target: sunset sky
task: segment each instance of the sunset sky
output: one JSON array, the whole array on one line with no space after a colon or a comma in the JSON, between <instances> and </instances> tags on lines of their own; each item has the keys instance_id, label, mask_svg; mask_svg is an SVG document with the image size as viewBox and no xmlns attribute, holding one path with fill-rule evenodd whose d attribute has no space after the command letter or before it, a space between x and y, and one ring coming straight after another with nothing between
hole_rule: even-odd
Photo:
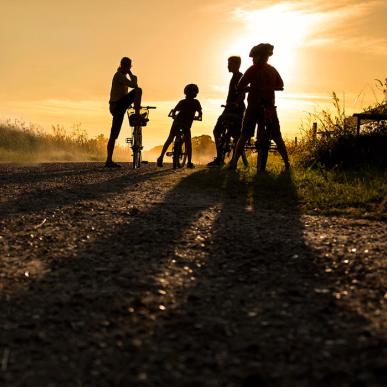
<instances>
[{"instance_id":1,"label":"sunset sky","mask_svg":"<svg viewBox=\"0 0 387 387\"><path fill-rule=\"evenodd\" d=\"M171 122L167 117L168 112L183 96L184 84L197 83L200 89L198 97L203 107L204 121L193 125L193 135L210 134L225 98L230 75L226 67L228 55L242 56L242 72L250 65L249 48L261 42L269 42L275 45L274 54L270 61L279 71L285 81L285 91L277 94L279 114L284 135L291 138L297 135L300 122L306 113L326 106L333 90L345 98L346 107L349 114L381 98L375 86L375 79L384 79L387 75L387 2L383 0L370 1L328 0L285 1L191 0L124 0L68 0L61 2L49 0L1 0L0 13L0 119L16 118L39 125L49 131L51 124L60 124L68 128L79 122L91 137L101 133L108 137L110 131L111 117L108 110L108 101L112 77L122 56L130 56L133 61L133 73L138 76L145 104L155 104L158 108L152 115L150 125L144 129L144 140L146 148L161 144L169 131ZM128 131L128 124L125 120L120 138L121 142Z\"/></svg>"}]
</instances>

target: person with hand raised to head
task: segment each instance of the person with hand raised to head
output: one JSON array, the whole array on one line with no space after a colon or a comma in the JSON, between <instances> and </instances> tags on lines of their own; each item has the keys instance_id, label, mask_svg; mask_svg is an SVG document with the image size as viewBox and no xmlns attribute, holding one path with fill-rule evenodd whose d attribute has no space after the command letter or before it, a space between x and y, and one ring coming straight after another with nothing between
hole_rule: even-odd
<instances>
[{"instance_id":1,"label":"person with hand raised to head","mask_svg":"<svg viewBox=\"0 0 387 387\"><path fill-rule=\"evenodd\" d=\"M120 65L113 77L110 95L109 106L109 110L113 117L111 131L107 146L107 159L105 165L108 168L116 168L121 166L113 161L112 158L115 145L115 142L119 135L125 114L128 108L133 104L135 110L135 114L139 114L141 105L142 89L138 87L137 77L131 72L132 64L131 58L123 57L120 62ZM133 89L129 93L129 88Z\"/></svg>"}]
</instances>

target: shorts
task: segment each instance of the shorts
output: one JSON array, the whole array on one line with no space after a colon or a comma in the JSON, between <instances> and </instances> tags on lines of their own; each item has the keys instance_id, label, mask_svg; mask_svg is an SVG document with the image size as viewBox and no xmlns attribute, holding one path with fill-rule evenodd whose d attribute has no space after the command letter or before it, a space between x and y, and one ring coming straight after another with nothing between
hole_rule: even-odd
<instances>
[{"instance_id":1,"label":"shorts","mask_svg":"<svg viewBox=\"0 0 387 387\"><path fill-rule=\"evenodd\" d=\"M184 135L186 138L191 137L191 130L192 122L190 123L180 121L174 121L171 127L170 132L170 136L176 137L176 136L179 132L179 130L183 130Z\"/></svg>"},{"instance_id":2,"label":"shorts","mask_svg":"<svg viewBox=\"0 0 387 387\"><path fill-rule=\"evenodd\" d=\"M109 103L109 110L113 117L111 130L110 137L112 139L117 139L119 135L125 114L127 110L134 101L135 97L136 89L132 89L128 94L117 101Z\"/></svg>"},{"instance_id":3,"label":"shorts","mask_svg":"<svg viewBox=\"0 0 387 387\"><path fill-rule=\"evenodd\" d=\"M243 120L242 129L242 133L244 136L250 138L255 136L255 129L258 125L257 134L257 139L263 138L262 137L265 121L267 125L270 125L271 135L273 139L281 137L280 126L276 110L276 107L263 108L261 107L252 107L254 108L248 106L245 113Z\"/></svg>"}]
</instances>

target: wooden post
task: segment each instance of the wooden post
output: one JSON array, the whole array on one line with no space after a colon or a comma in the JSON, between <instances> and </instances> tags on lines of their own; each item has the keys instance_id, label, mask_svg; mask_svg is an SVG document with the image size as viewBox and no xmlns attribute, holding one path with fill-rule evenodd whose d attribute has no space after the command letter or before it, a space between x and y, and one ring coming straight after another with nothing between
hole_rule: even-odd
<instances>
[{"instance_id":1,"label":"wooden post","mask_svg":"<svg viewBox=\"0 0 387 387\"><path fill-rule=\"evenodd\" d=\"M317 122L314 122L312 125L312 137L314 141L316 140L317 136Z\"/></svg>"},{"instance_id":2,"label":"wooden post","mask_svg":"<svg viewBox=\"0 0 387 387\"><path fill-rule=\"evenodd\" d=\"M294 144L296 148L297 146L297 137L295 137Z\"/></svg>"},{"instance_id":3,"label":"wooden post","mask_svg":"<svg viewBox=\"0 0 387 387\"><path fill-rule=\"evenodd\" d=\"M356 135L359 136L360 132L360 127L361 119L358 115L357 120L357 124Z\"/></svg>"}]
</instances>

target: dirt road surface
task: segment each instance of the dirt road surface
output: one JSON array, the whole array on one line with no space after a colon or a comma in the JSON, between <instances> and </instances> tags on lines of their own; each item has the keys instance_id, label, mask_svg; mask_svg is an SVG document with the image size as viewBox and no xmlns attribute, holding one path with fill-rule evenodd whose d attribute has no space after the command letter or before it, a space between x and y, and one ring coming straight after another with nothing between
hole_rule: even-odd
<instances>
[{"instance_id":1,"label":"dirt road surface","mask_svg":"<svg viewBox=\"0 0 387 387\"><path fill-rule=\"evenodd\" d=\"M273 176L251 183L242 182L237 173L200 168L175 172L168 168L158 169L151 163L134 172L127 164L119 170L106 170L98 163L69 163L22 167L0 166L0 368L0 386L182 386L186 387L283 386L387 386L386 356L386 224L376 221L302 215L290 175Z\"/></svg>"}]
</instances>

